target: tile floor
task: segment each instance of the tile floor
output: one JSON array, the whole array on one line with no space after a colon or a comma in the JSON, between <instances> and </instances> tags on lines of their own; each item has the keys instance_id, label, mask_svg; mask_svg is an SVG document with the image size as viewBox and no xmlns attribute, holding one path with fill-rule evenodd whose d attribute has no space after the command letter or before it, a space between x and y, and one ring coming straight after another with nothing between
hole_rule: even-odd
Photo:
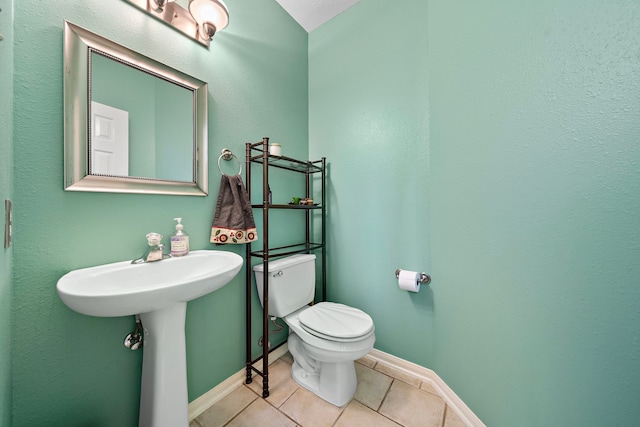
<instances>
[{"instance_id":1,"label":"tile floor","mask_svg":"<svg viewBox=\"0 0 640 427\"><path fill-rule=\"evenodd\" d=\"M190 427L252 427L257 426L272 427L399 427L466 427L455 412L448 407L432 386L406 374L366 358L358 360L356 364L358 387L353 399L343 407L335 407L295 383L290 374L292 359L288 352L270 365L270 396L266 399L261 398L262 385L261 377L255 376L252 384L242 385L213 405L190 423Z\"/></svg>"}]
</instances>

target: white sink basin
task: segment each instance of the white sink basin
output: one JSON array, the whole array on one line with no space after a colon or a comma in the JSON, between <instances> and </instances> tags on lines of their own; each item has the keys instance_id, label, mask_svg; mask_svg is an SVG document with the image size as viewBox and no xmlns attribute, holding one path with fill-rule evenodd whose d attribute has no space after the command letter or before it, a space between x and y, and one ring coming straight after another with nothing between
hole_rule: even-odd
<instances>
[{"instance_id":1,"label":"white sink basin","mask_svg":"<svg viewBox=\"0 0 640 427\"><path fill-rule=\"evenodd\" d=\"M132 315L151 312L179 302L186 302L214 291L224 286L236 276L243 263L243 258L234 253L223 251L201 250L191 252L187 256L167 259L155 262L140 264L133 264L129 261L120 262L76 270L65 275L58 281L57 289L61 299L67 306L77 312L91 316L110 317Z\"/></svg>"},{"instance_id":2,"label":"white sink basin","mask_svg":"<svg viewBox=\"0 0 640 427\"><path fill-rule=\"evenodd\" d=\"M110 317L140 314L144 335L139 427L188 427L188 400L186 366L185 323L187 302L223 287L235 277L244 262L241 256L230 252L210 250L191 251L187 256L140 264L132 264L126 261L72 271L58 280L57 289L61 299L70 308L80 313L93 316Z\"/></svg>"}]
</instances>

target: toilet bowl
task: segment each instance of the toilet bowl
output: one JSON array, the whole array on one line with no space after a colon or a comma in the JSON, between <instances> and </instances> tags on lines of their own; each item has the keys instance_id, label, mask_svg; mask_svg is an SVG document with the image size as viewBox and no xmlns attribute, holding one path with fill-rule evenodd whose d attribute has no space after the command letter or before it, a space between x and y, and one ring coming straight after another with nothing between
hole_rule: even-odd
<instances>
[{"instance_id":1,"label":"toilet bowl","mask_svg":"<svg viewBox=\"0 0 640 427\"><path fill-rule=\"evenodd\" d=\"M297 383L332 404L342 406L349 402L356 390L357 384L354 361L366 355L373 347L375 340L373 323L370 317L360 310L345 305L327 302L322 302L313 306L303 308L285 317L284 320L290 328L288 347L293 357L292 376ZM330 326L333 330L314 330L316 320L319 326ZM344 328L339 328L341 322Z\"/></svg>"},{"instance_id":2,"label":"toilet bowl","mask_svg":"<svg viewBox=\"0 0 640 427\"><path fill-rule=\"evenodd\" d=\"M354 361L366 355L373 347L375 340L374 325L370 316L359 309L338 303L324 302L309 306L313 299L315 284L315 255L308 254L292 256L269 262L266 276L262 265L253 266L261 304L263 301L263 286L265 275L269 281L269 315L282 318L289 327L288 347L293 357L292 376L297 383L335 406L344 406L353 396L357 387L357 382Z\"/></svg>"}]
</instances>

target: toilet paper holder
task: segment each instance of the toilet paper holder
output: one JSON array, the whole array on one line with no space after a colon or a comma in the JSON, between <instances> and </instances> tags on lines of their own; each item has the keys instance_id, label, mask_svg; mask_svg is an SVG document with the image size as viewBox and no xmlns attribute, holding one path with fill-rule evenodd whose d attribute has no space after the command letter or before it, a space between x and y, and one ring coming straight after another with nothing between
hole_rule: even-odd
<instances>
[{"instance_id":1,"label":"toilet paper holder","mask_svg":"<svg viewBox=\"0 0 640 427\"><path fill-rule=\"evenodd\" d=\"M423 272L421 274L420 272L419 280L420 284L429 284L431 280L431 277L427 274ZM398 279L401 271L401 269L397 269L395 272L396 279L397 277Z\"/></svg>"}]
</instances>

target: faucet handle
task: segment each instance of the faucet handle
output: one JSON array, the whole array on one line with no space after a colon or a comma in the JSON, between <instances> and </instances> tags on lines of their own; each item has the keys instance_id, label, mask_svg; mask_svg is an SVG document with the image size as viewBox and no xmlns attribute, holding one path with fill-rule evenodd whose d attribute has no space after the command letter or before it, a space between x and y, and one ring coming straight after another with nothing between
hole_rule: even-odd
<instances>
[{"instance_id":1,"label":"faucet handle","mask_svg":"<svg viewBox=\"0 0 640 427\"><path fill-rule=\"evenodd\" d=\"M163 237L161 234L153 232L146 234L146 237L148 241L148 245L151 246L155 246L161 243L161 241Z\"/></svg>"}]
</instances>

